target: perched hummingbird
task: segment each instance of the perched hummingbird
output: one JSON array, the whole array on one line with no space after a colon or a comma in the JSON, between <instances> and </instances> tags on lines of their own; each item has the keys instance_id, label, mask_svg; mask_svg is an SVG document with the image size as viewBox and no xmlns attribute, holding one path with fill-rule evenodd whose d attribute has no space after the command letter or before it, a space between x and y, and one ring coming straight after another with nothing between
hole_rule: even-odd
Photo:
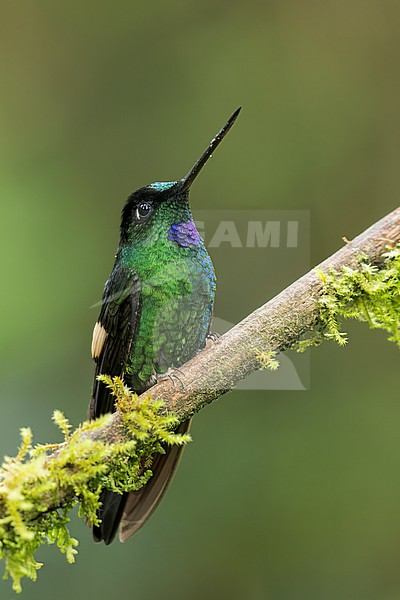
<instances>
[{"instance_id":1,"label":"perched hummingbird","mask_svg":"<svg viewBox=\"0 0 400 600\"><path fill-rule=\"evenodd\" d=\"M184 178L173 182L157 182L141 188L129 196L123 209L120 231L120 242L111 274L105 285L100 315L93 332L92 355L95 362L95 375L89 413L91 419L114 410L114 399L109 389L96 379L99 374L123 377L127 385L140 394L156 383L158 378L170 369L179 368L205 346L210 330L215 295L216 281L213 265L194 223L189 204L189 191L193 182L205 164L232 126L240 111L240 107L233 114ZM120 524L120 539L123 543L142 526L158 505L178 464L182 446L167 447L165 454L156 454L151 467L153 475L147 484L137 491L121 494L103 490L101 496L100 525L93 527L94 541L111 543ZM189 430L189 419L178 427L177 432L183 433Z\"/></svg>"}]
</instances>

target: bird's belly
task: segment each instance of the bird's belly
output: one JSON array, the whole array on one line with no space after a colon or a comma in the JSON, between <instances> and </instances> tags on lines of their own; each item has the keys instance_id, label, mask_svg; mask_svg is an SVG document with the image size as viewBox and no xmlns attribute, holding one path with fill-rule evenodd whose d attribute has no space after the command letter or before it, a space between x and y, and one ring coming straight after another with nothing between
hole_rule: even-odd
<instances>
[{"instance_id":1,"label":"bird's belly","mask_svg":"<svg viewBox=\"0 0 400 600\"><path fill-rule=\"evenodd\" d=\"M140 322L137 334L133 343L126 371L126 377L130 382L131 387L138 392L145 390L150 386L155 374L162 374L172 367L179 367L195 355L197 351L204 347L212 315L215 285L215 281L205 277L198 280L183 279L179 282L175 280L173 286L155 285L154 281L148 286L144 285L142 291L142 305Z\"/></svg>"}]
</instances>

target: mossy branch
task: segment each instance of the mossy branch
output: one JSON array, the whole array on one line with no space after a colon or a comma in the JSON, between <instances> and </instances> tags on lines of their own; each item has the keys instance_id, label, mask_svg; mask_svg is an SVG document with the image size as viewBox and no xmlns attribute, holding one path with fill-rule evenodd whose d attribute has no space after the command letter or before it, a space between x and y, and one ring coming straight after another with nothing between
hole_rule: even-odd
<instances>
[{"instance_id":1,"label":"mossy branch","mask_svg":"<svg viewBox=\"0 0 400 600\"><path fill-rule=\"evenodd\" d=\"M67 531L68 513L77 502L80 506L80 515L95 523L100 489L106 488L120 493L140 488L151 476L151 459L155 452L163 452L164 444L184 444L190 437L177 435L173 431L176 425L234 387L238 381L255 371L264 368L275 370L279 365L275 355L291 347L301 351L326 339L333 339L343 345L346 336L340 330L339 317L351 317L367 321L371 327L387 329L391 340L400 345L400 209L397 209L367 230L229 331L183 367L183 386L164 380L138 398L118 379L103 378L116 395L116 412L91 423L85 423L72 433L68 421L60 411L55 411L54 420L63 432L65 440L63 444L32 447L32 435L29 429L21 429L22 444L17 457L5 459L0 475L0 557L5 559L7 573L12 576L14 590L21 591L20 580L25 575L35 580L37 570L41 565L35 561L34 552L43 543L57 543L69 562L73 562L77 543Z\"/></svg>"},{"instance_id":2,"label":"mossy branch","mask_svg":"<svg viewBox=\"0 0 400 600\"><path fill-rule=\"evenodd\" d=\"M151 457L156 453L164 452L164 446L170 444L186 444L191 436L177 434L173 431L178 424L177 418L165 411L162 401L151 401L149 397L139 398L118 378L111 379L105 376L99 376L115 394L119 420L114 422L110 433L110 414L92 422L86 422L70 434L70 424L61 411L56 410L52 418L64 434L64 443L32 446L32 434L29 428L21 429L22 446L15 458L6 457L0 471L0 557L5 559L6 573L12 575L14 591L21 591L20 579L26 575L35 581L37 571L42 565L35 560L34 553L42 543L57 543L69 562L74 562L78 541L71 537L67 528L68 514L74 505L79 502L79 514L92 523L98 523L99 493L104 488L120 493L136 490L143 486L151 476Z\"/></svg>"}]
</instances>

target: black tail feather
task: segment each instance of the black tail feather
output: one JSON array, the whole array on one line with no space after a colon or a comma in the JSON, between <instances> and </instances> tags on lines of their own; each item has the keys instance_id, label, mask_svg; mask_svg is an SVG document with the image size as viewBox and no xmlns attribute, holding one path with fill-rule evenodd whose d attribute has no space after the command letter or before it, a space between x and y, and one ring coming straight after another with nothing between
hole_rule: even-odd
<instances>
[{"instance_id":1,"label":"black tail feather","mask_svg":"<svg viewBox=\"0 0 400 600\"><path fill-rule=\"evenodd\" d=\"M107 546L112 542L118 530L119 525L125 506L128 497L128 493L120 494L103 489L100 496L101 506L98 513L101 523L98 525L93 526L93 537L95 542L99 542L103 541Z\"/></svg>"}]
</instances>

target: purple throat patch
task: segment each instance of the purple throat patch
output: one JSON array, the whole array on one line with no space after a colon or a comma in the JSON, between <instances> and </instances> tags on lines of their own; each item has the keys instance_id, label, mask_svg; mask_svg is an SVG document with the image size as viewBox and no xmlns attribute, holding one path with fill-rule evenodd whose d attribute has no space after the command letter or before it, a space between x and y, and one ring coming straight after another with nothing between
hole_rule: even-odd
<instances>
[{"instance_id":1,"label":"purple throat patch","mask_svg":"<svg viewBox=\"0 0 400 600\"><path fill-rule=\"evenodd\" d=\"M200 242L200 236L196 228L195 224L192 220L188 222L182 222L173 224L168 232L168 240L175 242L182 247L187 247L191 245L198 245Z\"/></svg>"}]
</instances>

